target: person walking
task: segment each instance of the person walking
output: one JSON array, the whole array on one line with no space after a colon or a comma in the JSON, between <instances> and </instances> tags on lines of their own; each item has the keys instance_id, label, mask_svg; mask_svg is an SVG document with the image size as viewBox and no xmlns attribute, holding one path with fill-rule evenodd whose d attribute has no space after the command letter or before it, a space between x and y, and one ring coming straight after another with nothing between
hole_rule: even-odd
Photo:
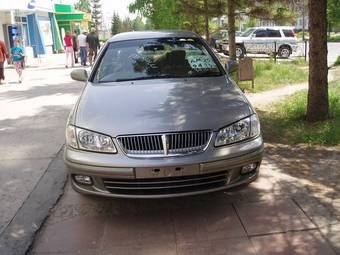
<instances>
[{"instance_id":1,"label":"person walking","mask_svg":"<svg viewBox=\"0 0 340 255\"><path fill-rule=\"evenodd\" d=\"M100 45L98 37L94 28L92 28L90 33L87 35L86 42L88 43L89 51L89 60L91 67L94 60L95 60L97 56L97 52L100 47Z\"/></svg>"},{"instance_id":2,"label":"person walking","mask_svg":"<svg viewBox=\"0 0 340 255\"><path fill-rule=\"evenodd\" d=\"M74 67L74 54L72 42L72 38L69 31L67 31L65 37L64 36L65 48L66 58L65 67L68 68L68 62L69 56L71 59L71 66Z\"/></svg>"},{"instance_id":3,"label":"person walking","mask_svg":"<svg viewBox=\"0 0 340 255\"><path fill-rule=\"evenodd\" d=\"M79 53L77 53L79 49L79 46L77 40L78 42L77 36L78 38L78 34L77 30L74 30L74 34L72 36L72 43L74 54L74 58L76 65L78 62L78 56L77 54Z\"/></svg>"},{"instance_id":4,"label":"person walking","mask_svg":"<svg viewBox=\"0 0 340 255\"><path fill-rule=\"evenodd\" d=\"M88 32L84 31L79 35L78 36L78 42L80 57L82 67L87 65L87 63L88 45L86 41L87 37L86 35L87 33Z\"/></svg>"},{"instance_id":5,"label":"person walking","mask_svg":"<svg viewBox=\"0 0 340 255\"><path fill-rule=\"evenodd\" d=\"M15 69L19 77L19 83L23 82L22 81L23 72L23 68L24 52L19 39L16 39L15 41L15 45L12 49L11 47L11 55L12 61L15 67Z\"/></svg>"},{"instance_id":6,"label":"person walking","mask_svg":"<svg viewBox=\"0 0 340 255\"><path fill-rule=\"evenodd\" d=\"M5 44L4 41L0 40L0 85L2 84L2 80L5 80L4 71L4 62L9 58L7 49Z\"/></svg>"}]
</instances>

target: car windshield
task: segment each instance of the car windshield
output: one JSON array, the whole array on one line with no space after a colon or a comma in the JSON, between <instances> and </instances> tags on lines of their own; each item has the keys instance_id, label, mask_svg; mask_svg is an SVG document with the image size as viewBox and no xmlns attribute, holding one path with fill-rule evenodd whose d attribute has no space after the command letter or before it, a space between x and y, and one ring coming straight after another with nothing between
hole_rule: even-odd
<instances>
[{"instance_id":1,"label":"car windshield","mask_svg":"<svg viewBox=\"0 0 340 255\"><path fill-rule=\"evenodd\" d=\"M243 37L248 37L251 33L255 31L255 29L251 28L249 29L248 29L240 35Z\"/></svg>"},{"instance_id":2,"label":"car windshield","mask_svg":"<svg viewBox=\"0 0 340 255\"><path fill-rule=\"evenodd\" d=\"M96 72L94 77L93 82L98 83L138 80L164 78L197 77L220 76L222 73L218 66L203 44L198 40L194 38L162 38L160 39L152 39L134 40L117 42L113 42L109 44Z\"/></svg>"}]
</instances>

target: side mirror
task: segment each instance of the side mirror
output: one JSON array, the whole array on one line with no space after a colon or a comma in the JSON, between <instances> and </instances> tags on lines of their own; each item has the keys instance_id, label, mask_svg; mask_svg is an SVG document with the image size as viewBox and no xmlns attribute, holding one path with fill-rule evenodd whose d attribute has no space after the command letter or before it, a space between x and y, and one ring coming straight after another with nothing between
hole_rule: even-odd
<instances>
[{"instance_id":1,"label":"side mirror","mask_svg":"<svg viewBox=\"0 0 340 255\"><path fill-rule=\"evenodd\" d=\"M73 70L70 75L72 79L78 81L82 81L86 82L88 78L88 74L86 70L84 69L75 69L77 70Z\"/></svg>"},{"instance_id":2,"label":"side mirror","mask_svg":"<svg viewBox=\"0 0 340 255\"><path fill-rule=\"evenodd\" d=\"M225 68L226 71L229 75L237 71L238 67L238 62L233 60L230 60L226 63Z\"/></svg>"}]
</instances>

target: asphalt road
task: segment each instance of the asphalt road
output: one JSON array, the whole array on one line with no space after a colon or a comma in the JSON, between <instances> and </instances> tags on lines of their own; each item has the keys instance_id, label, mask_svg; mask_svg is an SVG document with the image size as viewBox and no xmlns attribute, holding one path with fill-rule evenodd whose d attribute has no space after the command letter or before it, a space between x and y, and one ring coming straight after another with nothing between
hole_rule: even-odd
<instances>
[{"instance_id":1,"label":"asphalt road","mask_svg":"<svg viewBox=\"0 0 340 255\"><path fill-rule=\"evenodd\" d=\"M82 87L82 85L71 80L69 76L70 69L64 69L64 55L56 55L43 59L38 65L36 59L31 68L27 68L24 72L24 80L22 84L18 84L15 69L5 69L7 84L0 86L0 142L1 146L0 161L0 237L6 229L12 222L18 211L34 189L50 164L64 144L64 129L69 112L76 100ZM0 241L0 249L2 244Z\"/></svg>"},{"instance_id":2,"label":"asphalt road","mask_svg":"<svg viewBox=\"0 0 340 255\"><path fill-rule=\"evenodd\" d=\"M334 63L336 60L338 56L339 58L340 54L340 43L328 43L328 61L329 65L334 64Z\"/></svg>"}]
</instances>

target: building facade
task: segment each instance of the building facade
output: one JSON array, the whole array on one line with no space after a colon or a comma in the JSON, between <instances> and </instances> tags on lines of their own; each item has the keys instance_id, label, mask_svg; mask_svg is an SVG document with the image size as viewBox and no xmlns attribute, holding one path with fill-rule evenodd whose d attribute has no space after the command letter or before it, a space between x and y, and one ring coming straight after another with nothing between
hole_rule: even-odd
<instances>
[{"instance_id":1,"label":"building facade","mask_svg":"<svg viewBox=\"0 0 340 255\"><path fill-rule=\"evenodd\" d=\"M55 15L58 25L61 37L63 38L64 37L66 32L69 31L72 33L76 30L79 34L82 31L89 31L89 30L91 26L91 14L75 10L74 6L66 4L55 4Z\"/></svg>"},{"instance_id":2,"label":"building facade","mask_svg":"<svg viewBox=\"0 0 340 255\"><path fill-rule=\"evenodd\" d=\"M63 46L55 17L54 5L53 0L13 0L7 1L1 1L0 8L0 39L3 40L8 48L13 47L16 39L20 39L21 40L25 50L25 54L28 58L42 55L49 54L63 50Z\"/></svg>"}]
</instances>

